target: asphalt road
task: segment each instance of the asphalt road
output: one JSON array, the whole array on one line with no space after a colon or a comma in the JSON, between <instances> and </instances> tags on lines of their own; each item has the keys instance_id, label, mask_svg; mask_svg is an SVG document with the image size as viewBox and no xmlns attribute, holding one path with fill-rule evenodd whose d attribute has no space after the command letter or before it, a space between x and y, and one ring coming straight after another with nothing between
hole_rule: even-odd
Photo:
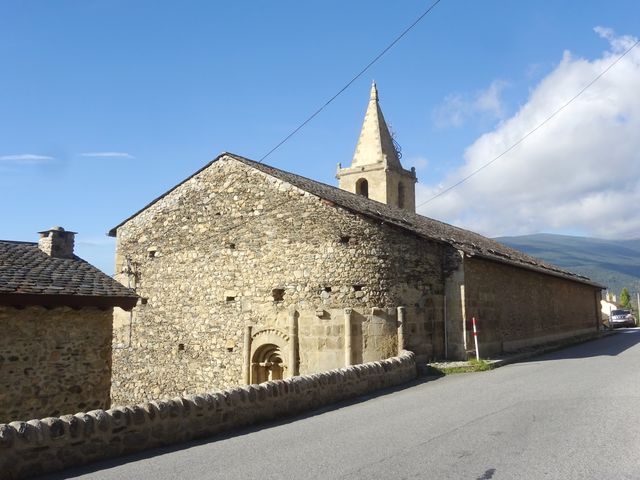
<instances>
[{"instance_id":1,"label":"asphalt road","mask_svg":"<svg viewBox=\"0 0 640 480\"><path fill-rule=\"evenodd\" d=\"M273 423L227 436L99 463L43 478L124 479L454 479L486 480L495 479L640 479L640 329L625 329L612 336L492 371L448 376L381 393L361 401L342 404L280 423Z\"/></svg>"}]
</instances>

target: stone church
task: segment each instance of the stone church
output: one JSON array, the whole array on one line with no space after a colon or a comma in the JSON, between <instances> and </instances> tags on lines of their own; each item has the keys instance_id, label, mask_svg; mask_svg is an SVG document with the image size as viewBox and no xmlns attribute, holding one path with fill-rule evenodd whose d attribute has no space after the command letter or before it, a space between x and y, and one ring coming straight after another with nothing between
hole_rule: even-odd
<instances>
[{"instance_id":1,"label":"stone church","mask_svg":"<svg viewBox=\"0 0 640 480\"><path fill-rule=\"evenodd\" d=\"M226 152L109 231L117 238L116 257L117 280L135 289L140 298L133 311L115 313L112 398L115 403L140 401L163 396L197 392L315 372L390 357L403 348L414 351L419 361L465 359L474 349L468 321L478 318L480 354L485 358L519 348L596 332L600 321L600 284L550 265L477 234L414 213L416 170L404 170L381 110L374 84L351 167L338 168L339 189Z\"/></svg>"}]
</instances>

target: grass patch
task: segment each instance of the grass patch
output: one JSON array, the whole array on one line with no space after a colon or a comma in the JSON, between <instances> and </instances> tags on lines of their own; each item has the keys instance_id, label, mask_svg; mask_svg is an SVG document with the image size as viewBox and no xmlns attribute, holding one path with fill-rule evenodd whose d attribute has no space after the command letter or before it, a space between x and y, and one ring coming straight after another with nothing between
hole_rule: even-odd
<instances>
[{"instance_id":1,"label":"grass patch","mask_svg":"<svg viewBox=\"0 0 640 480\"><path fill-rule=\"evenodd\" d=\"M485 371L493 369L493 365L486 360L482 359L478 360L474 359L470 359L465 365L449 366L437 367L429 366L429 369L434 370L441 374L447 375L452 374Z\"/></svg>"}]
</instances>

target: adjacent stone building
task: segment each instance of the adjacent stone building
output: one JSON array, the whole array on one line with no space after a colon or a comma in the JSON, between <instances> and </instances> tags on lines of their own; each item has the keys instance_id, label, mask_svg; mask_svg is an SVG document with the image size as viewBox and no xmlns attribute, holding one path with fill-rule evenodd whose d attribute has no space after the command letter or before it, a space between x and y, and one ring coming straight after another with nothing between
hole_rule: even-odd
<instances>
[{"instance_id":1,"label":"adjacent stone building","mask_svg":"<svg viewBox=\"0 0 640 480\"><path fill-rule=\"evenodd\" d=\"M40 233L40 243L0 241L0 393L0 423L58 415L110 407L112 318L114 306L131 310L137 299L135 293L119 284L108 276L73 254L74 234L58 227Z\"/></svg>"},{"instance_id":2,"label":"adjacent stone building","mask_svg":"<svg viewBox=\"0 0 640 480\"><path fill-rule=\"evenodd\" d=\"M128 402L309 373L388 357L403 347L415 352L419 361L466 358L473 346L467 324L472 317L479 319L481 356L486 357L521 347L591 332L595 333L599 323L600 286L580 276L559 269L472 232L415 214L415 171L404 170L381 111L374 85L352 166L338 169L339 189L226 152L108 232L117 237L116 270L120 282L133 286L142 299L131 314L115 313L113 401Z\"/></svg>"}]
</instances>

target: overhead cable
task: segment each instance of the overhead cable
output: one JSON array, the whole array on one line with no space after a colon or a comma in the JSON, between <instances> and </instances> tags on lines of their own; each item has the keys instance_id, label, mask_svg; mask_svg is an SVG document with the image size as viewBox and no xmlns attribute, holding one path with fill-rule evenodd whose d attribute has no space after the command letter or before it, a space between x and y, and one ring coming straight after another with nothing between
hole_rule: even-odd
<instances>
[{"instance_id":1,"label":"overhead cable","mask_svg":"<svg viewBox=\"0 0 640 480\"><path fill-rule=\"evenodd\" d=\"M447 193L465 182L507 154L556 116L578 98L608 72L615 65L640 43L640 38L619 56L600 73L587 84L576 94L565 103L557 109L531 130L501 153L466 176L457 182L417 205L416 209L429 203L439 197Z\"/></svg>"},{"instance_id":2,"label":"overhead cable","mask_svg":"<svg viewBox=\"0 0 640 480\"><path fill-rule=\"evenodd\" d=\"M400 34L375 57L359 72L334 95L283 139L263 156L259 159L258 163L261 163L275 151L284 144L323 110L347 89L372 66L388 51L411 30L428 14L430 13L441 0L435 0L419 17Z\"/></svg>"}]
</instances>

